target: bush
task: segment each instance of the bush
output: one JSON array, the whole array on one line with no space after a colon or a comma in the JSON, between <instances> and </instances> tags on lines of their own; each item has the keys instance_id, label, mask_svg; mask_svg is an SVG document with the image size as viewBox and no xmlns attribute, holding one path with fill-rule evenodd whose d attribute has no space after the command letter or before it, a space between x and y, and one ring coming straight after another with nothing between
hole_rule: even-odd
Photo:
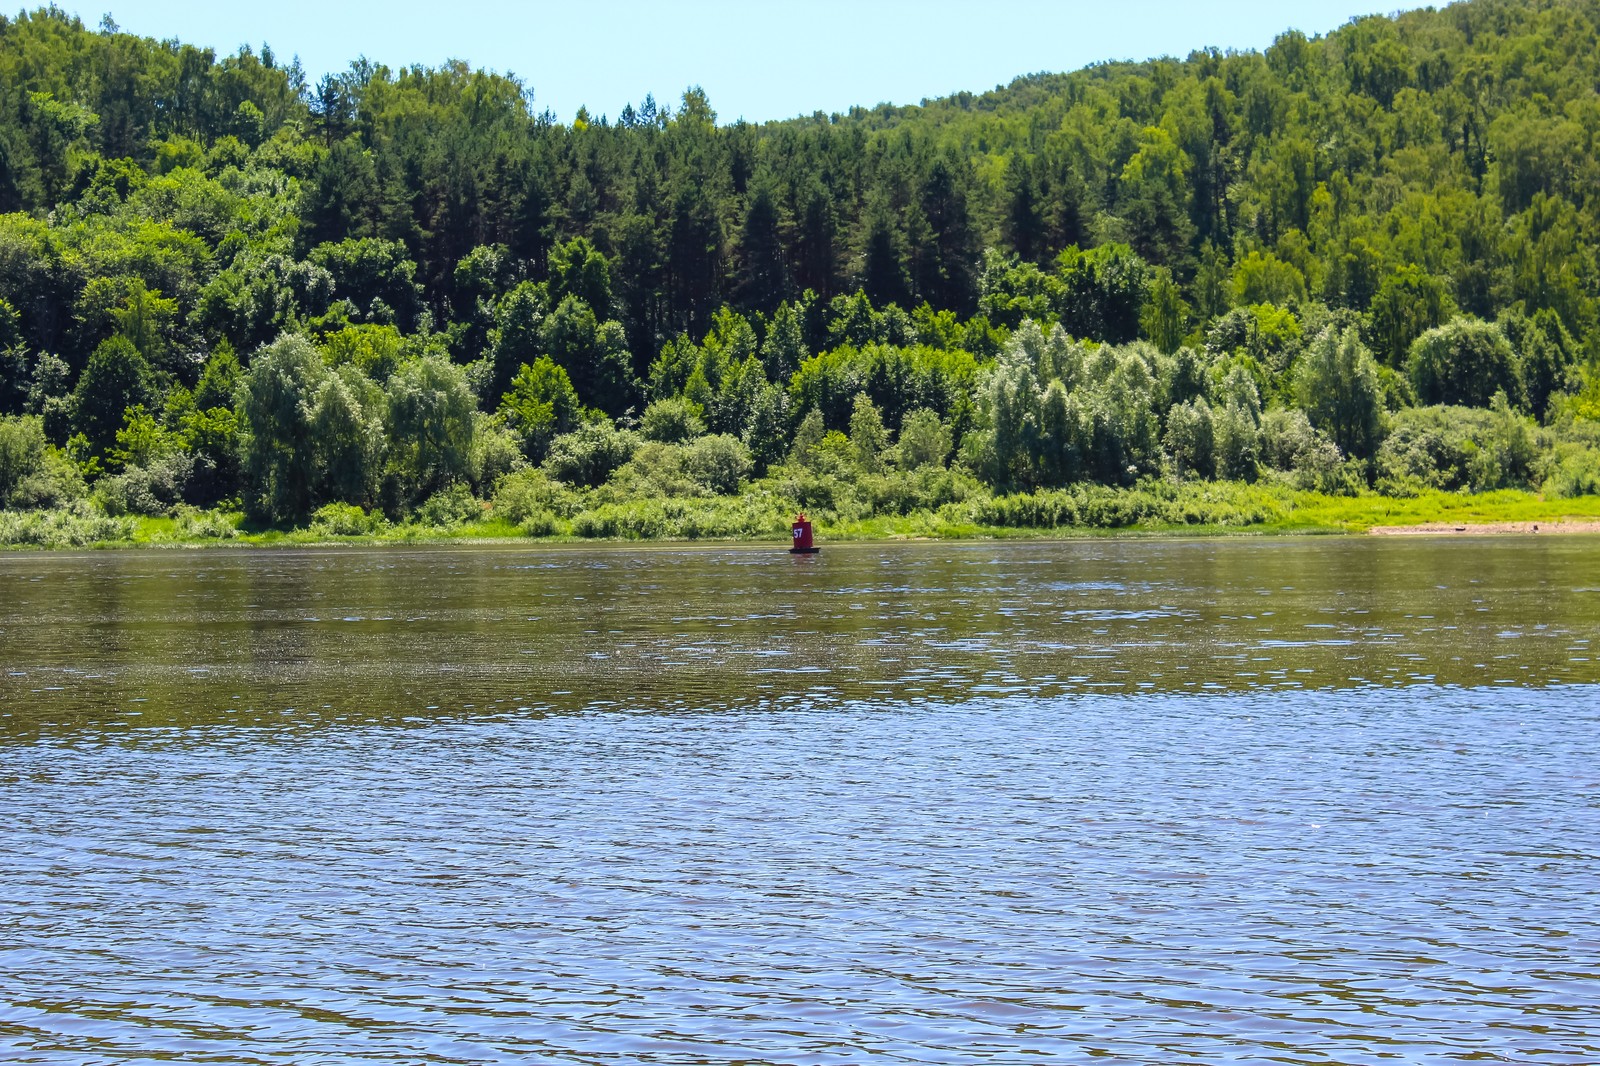
<instances>
[{"instance_id":1,"label":"bush","mask_svg":"<svg viewBox=\"0 0 1600 1066\"><path fill-rule=\"evenodd\" d=\"M1345 491L1345 460L1337 445L1323 433L1312 426L1305 412L1297 408L1270 410L1262 419L1260 434L1261 458L1271 468L1287 474L1289 483L1302 490L1332 493Z\"/></svg>"},{"instance_id":2,"label":"bush","mask_svg":"<svg viewBox=\"0 0 1600 1066\"><path fill-rule=\"evenodd\" d=\"M101 479L96 485L94 496L106 513L113 516L126 515L163 516L171 514L184 500L184 493L194 471L195 460L193 455L185 452L172 452L149 459L145 465L129 465L119 474Z\"/></svg>"},{"instance_id":3,"label":"bush","mask_svg":"<svg viewBox=\"0 0 1600 1066\"><path fill-rule=\"evenodd\" d=\"M518 524L519 530L525 535L531 537L543 537L557 535L561 530L561 524L554 514L547 511L539 511L531 514Z\"/></svg>"},{"instance_id":4,"label":"bush","mask_svg":"<svg viewBox=\"0 0 1600 1066\"><path fill-rule=\"evenodd\" d=\"M1052 529L1073 526L1079 523L1078 503L1072 492L1065 490L1048 490L1043 492L978 499L971 508L972 520L982 525L1012 528Z\"/></svg>"},{"instance_id":5,"label":"bush","mask_svg":"<svg viewBox=\"0 0 1600 1066\"><path fill-rule=\"evenodd\" d=\"M1389 495L1412 495L1423 489L1483 491L1509 487L1522 487L1532 484L1537 447L1531 422L1510 409L1502 394L1497 394L1493 410L1439 406L1406 409L1394 415L1391 432L1375 457L1378 489Z\"/></svg>"},{"instance_id":6,"label":"bush","mask_svg":"<svg viewBox=\"0 0 1600 1066\"><path fill-rule=\"evenodd\" d=\"M691 479L712 493L718 495L731 495L738 492L740 484L751 473L752 461L749 449L737 438L724 434L700 437L684 448L684 471Z\"/></svg>"},{"instance_id":7,"label":"bush","mask_svg":"<svg viewBox=\"0 0 1600 1066\"><path fill-rule=\"evenodd\" d=\"M481 491L486 491L507 475L527 465L518 438L505 425L479 413L476 417L478 427L474 434L470 459L472 485Z\"/></svg>"},{"instance_id":8,"label":"bush","mask_svg":"<svg viewBox=\"0 0 1600 1066\"><path fill-rule=\"evenodd\" d=\"M556 438L552 443L543 467L555 478L570 485L597 487L605 482L632 457L640 442L638 436L630 431L619 430L609 422L596 422L584 425L575 431Z\"/></svg>"},{"instance_id":9,"label":"bush","mask_svg":"<svg viewBox=\"0 0 1600 1066\"><path fill-rule=\"evenodd\" d=\"M897 461L903 468L910 469L926 466L942 466L951 450L952 443L950 431L944 425L936 412L926 408L918 408L906 417L899 435L896 453Z\"/></svg>"},{"instance_id":10,"label":"bush","mask_svg":"<svg viewBox=\"0 0 1600 1066\"><path fill-rule=\"evenodd\" d=\"M853 496L850 487L835 475L819 471L810 466L796 461L773 469L763 484L770 485L775 494L794 503L796 507L809 512L826 514L840 511Z\"/></svg>"},{"instance_id":11,"label":"bush","mask_svg":"<svg viewBox=\"0 0 1600 1066\"><path fill-rule=\"evenodd\" d=\"M545 521L538 516L547 516L551 519L570 517L577 508L577 497L569 488L554 481L541 470L524 469L505 476L497 484L492 503L492 511L495 516L513 524L521 526L537 519L542 526Z\"/></svg>"},{"instance_id":12,"label":"bush","mask_svg":"<svg viewBox=\"0 0 1600 1066\"><path fill-rule=\"evenodd\" d=\"M24 480L34 475L43 465L47 444L40 420L36 417L8 417L0 420L0 506L10 506L12 494Z\"/></svg>"},{"instance_id":13,"label":"bush","mask_svg":"<svg viewBox=\"0 0 1600 1066\"><path fill-rule=\"evenodd\" d=\"M705 426L695 405L679 396L654 401L646 407L640 423L640 433L646 440L664 443L684 443L705 433Z\"/></svg>"},{"instance_id":14,"label":"bush","mask_svg":"<svg viewBox=\"0 0 1600 1066\"><path fill-rule=\"evenodd\" d=\"M47 443L41 418L30 416L0 419L0 507L28 509L54 506L84 496L85 488L81 474L67 458Z\"/></svg>"},{"instance_id":15,"label":"bush","mask_svg":"<svg viewBox=\"0 0 1600 1066\"><path fill-rule=\"evenodd\" d=\"M474 497L466 485L458 483L436 493L414 511L413 519L416 524L444 529L450 529L483 516L483 504Z\"/></svg>"},{"instance_id":16,"label":"bush","mask_svg":"<svg viewBox=\"0 0 1600 1066\"><path fill-rule=\"evenodd\" d=\"M225 513L217 511L204 511L188 506L178 508L176 530L179 536L186 539L233 539L239 535L238 524L243 515L236 513Z\"/></svg>"},{"instance_id":17,"label":"bush","mask_svg":"<svg viewBox=\"0 0 1600 1066\"><path fill-rule=\"evenodd\" d=\"M964 501L984 492L976 479L963 470L950 470L935 466L923 466L913 470L890 472L883 475L862 477L859 489L871 514L907 515L920 510L935 510L943 506Z\"/></svg>"},{"instance_id":18,"label":"bush","mask_svg":"<svg viewBox=\"0 0 1600 1066\"><path fill-rule=\"evenodd\" d=\"M781 534L787 527L788 503L765 494L754 493L736 498L730 497L638 500L625 503L604 503L575 517L572 523L573 532L580 537L636 539L656 538L689 539L766 536Z\"/></svg>"},{"instance_id":19,"label":"bush","mask_svg":"<svg viewBox=\"0 0 1600 1066\"><path fill-rule=\"evenodd\" d=\"M133 519L97 515L81 504L77 507L52 511L0 512L0 546L22 546L55 549L86 546L99 543L131 540L134 527Z\"/></svg>"},{"instance_id":20,"label":"bush","mask_svg":"<svg viewBox=\"0 0 1600 1066\"><path fill-rule=\"evenodd\" d=\"M381 515L370 514L362 508L353 504L334 502L323 506L313 513L310 529L321 535L332 536L361 536L373 533L385 523Z\"/></svg>"},{"instance_id":21,"label":"bush","mask_svg":"<svg viewBox=\"0 0 1600 1066\"><path fill-rule=\"evenodd\" d=\"M1411 344L1405 369L1424 404L1448 404L1479 408L1488 406L1497 390L1513 397L1521 397L1522 385L1516 357L1498 325L1466 318L1458 318L1445 325L1424 332Z\"/></svg>"},{"instance_id":22,"label":"bush","mask_svg":"<svg viewBox=\"0 0 1600 1066\"><path fill-rule=\"evenodd\" d=\"M1541 491L1548 497L1567 498L1600 494L1600 449L1581 444L1564 443L1556 448L1547 463Z\"/></svg>"},{"instance_id":23,"label":"bush","mask_svg":"<svg viewBox=\"0 0 1600 1066\"><path fill-rule=\"evenodd\" d=\"M1382 389L1377 366L1355 329L1337 330L1329 327L1314 340L1296 363L1294 390L1298 406L1306 412L1311 422L1333 439L1344 454L1362 458L1369 457L1382 440Z\"/></svg>"}]
</instances>

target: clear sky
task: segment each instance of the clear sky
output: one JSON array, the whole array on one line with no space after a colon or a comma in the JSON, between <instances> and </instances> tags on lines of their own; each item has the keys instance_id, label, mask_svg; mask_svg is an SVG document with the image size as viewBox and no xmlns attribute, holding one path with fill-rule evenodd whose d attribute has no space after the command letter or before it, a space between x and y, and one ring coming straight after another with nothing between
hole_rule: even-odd
<instances>
[{"instance_id":1,"label":"clear sky","mask_svg":"<svg viewBox=\"0 0 1600 1066\"><path fill-rule=\"evenodd\" d=\"M961 90L983 91L1027 72L1072 70L1099 60L1187 54L1198 47L1261 49L1291 25L1312 35L1333 29L1356 16L1393 8L1370 0L1097 0L804 0L638 2L634 0L386 0L97 0L60 0L93 27L107 11L125 31L216 48L219 53L265 42L284 60L298 54L311 82L362 55L393 67L455 60L519 76L534 92L535 106L568 121L580 105L611 116L650 93L670 104L692 83L703 87L723 123L741 117L757 121L887 102L907 104Z\"/></svg>"}]
</instances>

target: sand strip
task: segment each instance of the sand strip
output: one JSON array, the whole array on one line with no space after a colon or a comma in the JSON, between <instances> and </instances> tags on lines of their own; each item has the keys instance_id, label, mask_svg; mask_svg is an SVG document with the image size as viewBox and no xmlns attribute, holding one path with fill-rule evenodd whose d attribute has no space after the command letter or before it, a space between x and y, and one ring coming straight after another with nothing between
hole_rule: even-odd
<instances>
[{"instance_id":1,"label":"sand strip","mask_svg":"<svg viewBox=\"0 0 1600 1066\"><path fill-rule=\"evenodd\" d=\"M1401 526L1376 526L1369 529L1369 534L1383 536L1475 535L1524 534L1600 534L1600 520L1560 520L1547 522L1495 522L1475 524L1430 523Z\"/></svg>"}]
</instances>

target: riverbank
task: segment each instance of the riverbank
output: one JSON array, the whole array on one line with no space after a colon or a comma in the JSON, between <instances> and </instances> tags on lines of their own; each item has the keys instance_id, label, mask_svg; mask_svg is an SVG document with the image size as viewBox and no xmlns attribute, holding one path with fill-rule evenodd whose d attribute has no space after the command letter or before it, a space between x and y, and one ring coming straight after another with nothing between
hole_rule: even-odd
<instances>
[{"instance_id":1,"label":"riverbank","mask_svg":"<svg viewBox=\"0 0 1600 1066\"><path fill-rule=\"evenodd\" d=\"M1088 486L1030 494L974 498L905 514L843 514L809 505L821 542L927 539L955 540L1124 536L1314 534L1442 535L1464 533L1600 533L1600 496L1548 500L1535 493L1508 490L1477 495L1435 492L1408 497L1327 495L1262 484L1206 483L1147 483L1129 489ZM169 517L109 516L84 506L53 511L0 512L0 547L20 549L314 545L358 545L454 543L552 544L621 541L787 543L793 500L748 494L744 496L641 500L516 517L486 502L473 515L441 521L394 523L352 507L337 515L321 514L301 529L251 527L238 512L186 510Z\"/></svg>"},{"instance_id":2,"label":"riverbank","mask_svg":"<svg viewBox=\"0 0 1600 1066\"><path fill-rule=\"evenodd\" d=\"M1382 536L1431 536L1533 534L1552 535L1575 534L1600 534L1600 521L1559 520L1542 522L1492 522L1456 524L1444 523L1429 523L1405 526L1376 526L1367 531L1371 534Z\"/></svg>"}]
</instances>

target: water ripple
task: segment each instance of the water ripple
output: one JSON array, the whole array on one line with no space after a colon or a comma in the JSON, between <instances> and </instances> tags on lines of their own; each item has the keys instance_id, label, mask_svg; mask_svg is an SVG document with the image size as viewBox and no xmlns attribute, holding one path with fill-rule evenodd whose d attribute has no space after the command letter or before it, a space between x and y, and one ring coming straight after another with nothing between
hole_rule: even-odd
<instances>
[{"instance_id":1,"label":"water ripple","mask_svg":"<svg viewBox=\"0 0 1600 1066\"><path fill-rule=\"evenodd\" d=\"M466 553L205 555L199 564L154 555L0 558L0 626L8 659L0 685L0 1060L19 1062L783 1063L942 1062L1449 1063L1482 1060L1571 1064L1600 1062L1600 677L1589 662L1600 606L1566 594L1593 559L1572 548L1491 548L1449 558L1339 543L1244 548L1198 544L859 549L803 570L748 553L651 555ZM811 600L797 582L836 579L837 602Z\"/></svg>"}]
</instances>

